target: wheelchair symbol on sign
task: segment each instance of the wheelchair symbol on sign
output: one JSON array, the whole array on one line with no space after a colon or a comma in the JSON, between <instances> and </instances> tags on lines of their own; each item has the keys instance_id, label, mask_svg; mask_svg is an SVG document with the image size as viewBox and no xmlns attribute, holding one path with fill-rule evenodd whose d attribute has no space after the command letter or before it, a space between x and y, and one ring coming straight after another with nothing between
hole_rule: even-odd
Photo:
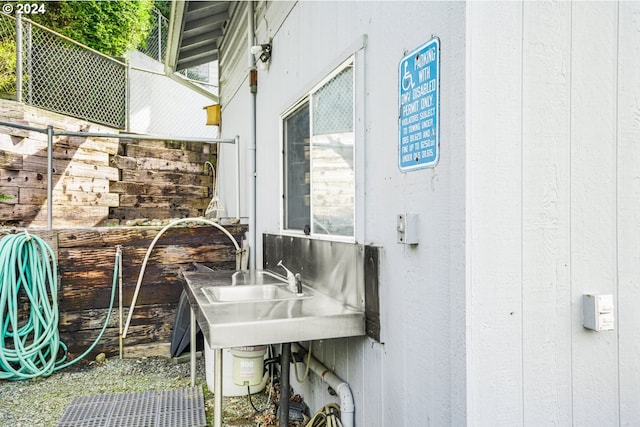
<instances>
[{"instance_id":1,"label":"wheelchair symbol on sign","mask_svg":"<svg viewBox=\"0 0 640 427\"><path fill-rule=\"evenodd\" d=\"M407 66L408 68L408 62L404 62L404 73L402 81L402 87L403 91L407 91L412 88L413 88L415 84L414 83L412 78L412 74L408 71Z\"/></svg>"}]
</instances>

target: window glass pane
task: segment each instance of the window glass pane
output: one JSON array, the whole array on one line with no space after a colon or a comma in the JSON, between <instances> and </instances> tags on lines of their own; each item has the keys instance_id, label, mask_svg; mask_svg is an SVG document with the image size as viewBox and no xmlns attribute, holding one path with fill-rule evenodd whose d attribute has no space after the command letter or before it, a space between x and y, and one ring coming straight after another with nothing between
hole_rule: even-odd
<instances>
[{"instance_id":1,"label":"window glass pane","mask_svg":"<svg viewBox=\"0 0 640 427\"><path fill-rule=\"evenodd\" d=\"M353 132L353 66L348 66L313 94L313 131L314 135L320 135L338 133Z\"/></svg>"},{"instance_id":2,"label":"window glass pane","mask_svg":"<svg viewBox=\"0 0 640 427\"><path fill-rule=\"evenodd\" d=\"M313 233L347 236L354 236L354 216L355 194L353 112L353 66L348 66L314 93L312 95L312 131L311 164Z\"/></svg>"},{"instance_id":3,"label":"window glass pane","mask_svg":"<svg viewBox=\"0 0 640 427\"><path fill-rule=\"evenodd\" d=\"M310 185L309 168L310 164L309 141L310 130L309 125L309 104L305 103L302 107L286 118L284 128L285 136L285 160L284 164L285 184L285 219L285 229L302 230L310 228Z\"/></svg>"}]
</instances>

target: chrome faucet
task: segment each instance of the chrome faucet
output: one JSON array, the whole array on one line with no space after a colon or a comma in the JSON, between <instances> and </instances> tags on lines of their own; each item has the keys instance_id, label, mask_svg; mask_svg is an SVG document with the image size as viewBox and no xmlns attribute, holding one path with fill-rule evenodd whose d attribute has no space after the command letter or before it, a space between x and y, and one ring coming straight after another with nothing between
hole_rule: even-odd
<instances>
[{"instance_id":1,"label":"chrome faucet","mask_svg":"<svg viewBox=\"0 0 640 427\"><path fill-rule=\"evenodd\" d=\"M296 276L288 269L283 265L282 260L280 260L277 265L285 270L287 274L286 279L287 277L288 289L292 292L297 293ZM300 286L301 288L301 283Z\"/></svg>"}]
</instances>

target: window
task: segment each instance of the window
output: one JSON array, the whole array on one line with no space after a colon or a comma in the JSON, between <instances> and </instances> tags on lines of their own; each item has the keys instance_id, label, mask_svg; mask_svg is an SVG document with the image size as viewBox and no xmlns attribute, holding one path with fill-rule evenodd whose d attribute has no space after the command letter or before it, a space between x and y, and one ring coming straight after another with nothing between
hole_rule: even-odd
<instances>
[{"instance_id":1,"label":"window","mask_svg":"<svg viewBox=\"0 0 640 427\"><path fill-rule=\"evenodd\" d=\"M354 82L353 59L350 59L307 95L283 117L284 143L284 230L303 231L306 234L354 237L355 197L354 151Z\"/></svg>"}]
</instances>

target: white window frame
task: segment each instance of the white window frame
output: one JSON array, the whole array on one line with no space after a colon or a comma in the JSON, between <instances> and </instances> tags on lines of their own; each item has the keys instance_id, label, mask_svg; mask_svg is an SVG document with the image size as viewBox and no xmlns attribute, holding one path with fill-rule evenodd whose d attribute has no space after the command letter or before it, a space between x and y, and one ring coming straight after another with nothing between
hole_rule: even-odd
<instances>
[{"instance_id":1,"label":"white window frame","mask_svg":"<svg viewBox=\"0 0 640 427\"><path fill-rule=\"evenodd\" d=\"M366 97L366 49L368 41L368 34L363 34L352 41L342 54L336 56L337 60L327 66L324 72L314 73L316 78L311 80L307 87L316 87L314 83L319 81L326 82L325 76L333 73L340 65L353 58L354 70L354 161L355 177L355 220L354 225L355 237L345 238L332 235L317 235L305 236L303 232L284 229L284 155L279 156L280 197L279 234L284 235L312 238L322 240L365 243L367 241L365 233L365 184L366 180L365 161L366 154L365 149L366 125L365 107ZM280 116L280 125L279 134L280 151L282 155L284 148L284 131L283 126L284 118L303 103L311 90L302 93L295 97L287 104L292 106L286 109Z\"/></svg>"},{"instance_id":2,"label":"white window frame","mask_svg":"<svg viewBox=\"0 0 640 427\"><path fill-rule=\"evenodd\" d=\"M280 141L281 149L280 164L281 198L280 233L284 235L302 236L316 239L347 242L355 242L358 234L358 216L359 206L357 194L358 181L357 174L362 165L357 160L358 146L357 142L358 138L358 130L356 124L357 84L357 71L356 54L351 54L348 58L341 63L308 91L297 101L289 108L280 115ZM287 118L293 113L305 104L308 104L310 117L313 117L313 106L311 100L311 95L317 91L329 81L350 66L353 67L353 81L352 85L353 91L353 136L354 140L353 145L354 173L354 196L353 217L354 231L352 235L348 236L329 234L320 234L311 232L307 237L302 230L284 229L286 211L285 206L285 196L284 151L286 147L284 124ZM310 223L313 219L313 178L310 183ZM310 137L313 133L313 121L309 123ZM309 159L311 172L313 169L313 157Z\"/></svg>"}]
</instances>

